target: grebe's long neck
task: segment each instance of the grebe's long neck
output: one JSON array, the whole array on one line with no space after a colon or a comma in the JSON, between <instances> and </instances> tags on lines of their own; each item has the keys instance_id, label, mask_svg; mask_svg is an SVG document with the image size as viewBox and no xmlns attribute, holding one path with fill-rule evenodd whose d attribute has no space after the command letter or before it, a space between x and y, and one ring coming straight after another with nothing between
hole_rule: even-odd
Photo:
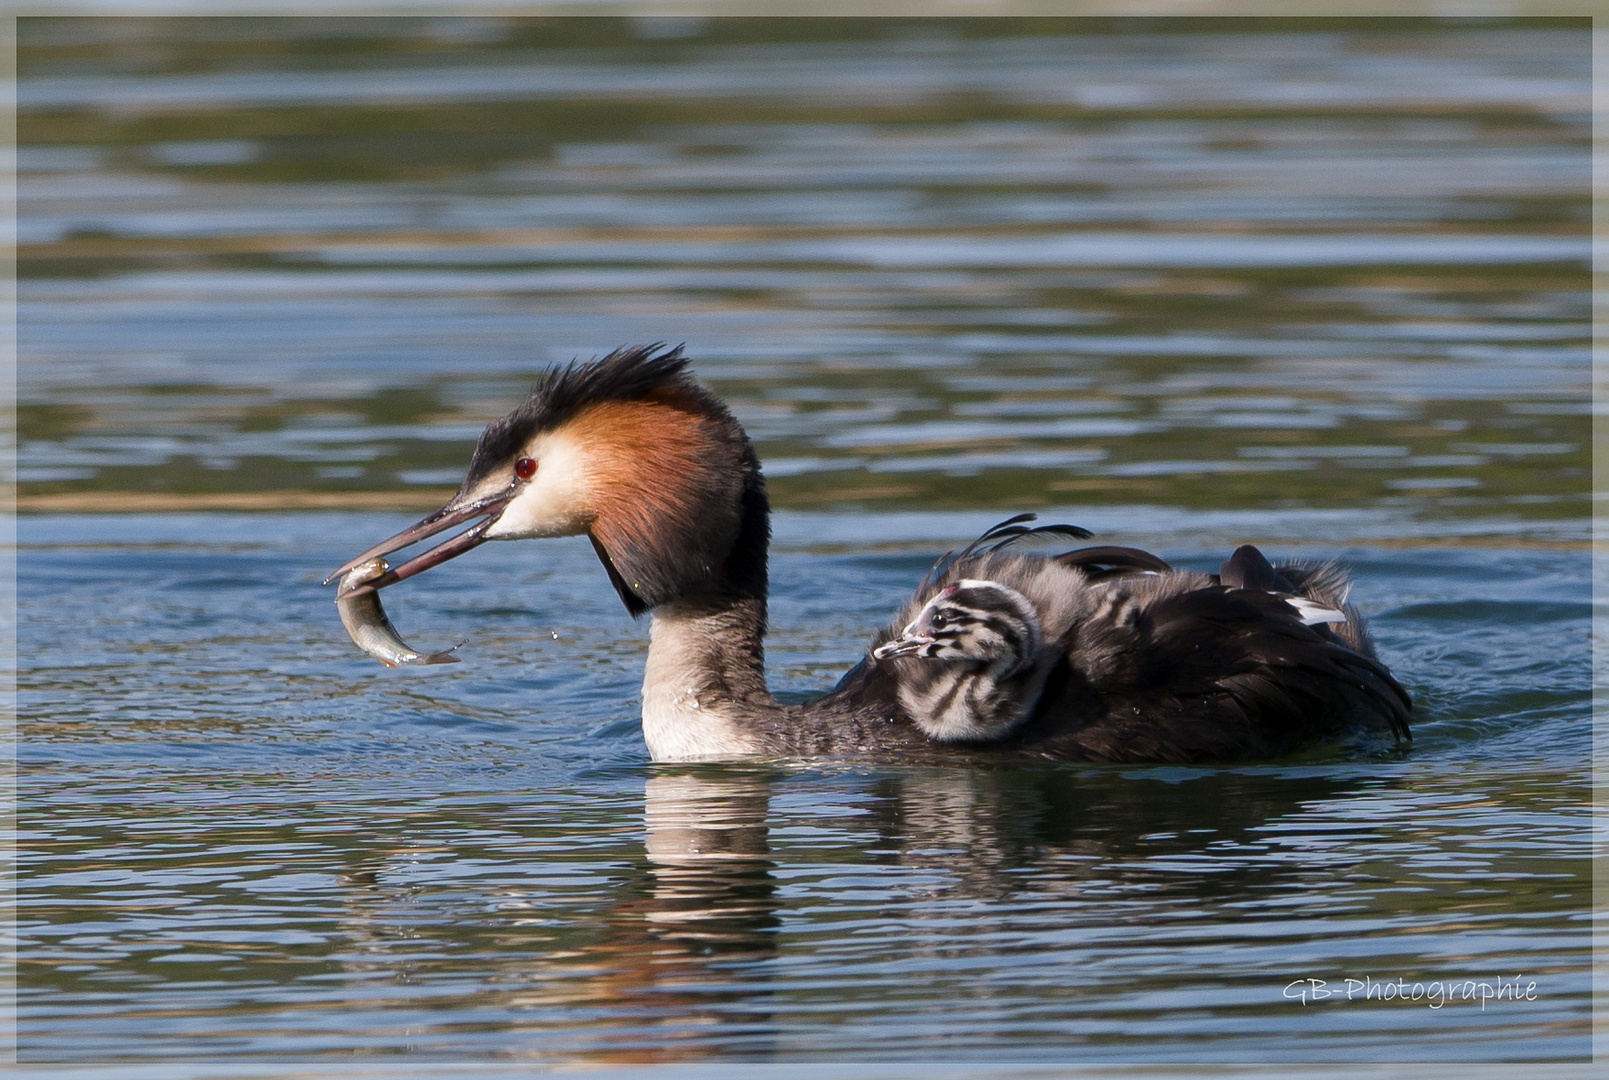
<instances>
[{"instance_id":1,"label":"grebe's long neck","mask_svg":"<svg viewBox=\"0 0 1609 1080\"><path fill-rule=\"evenodd\" d=\"M763 643L767 617L767 561L769 538L769 507L762 478L749 450L739 523L732 550L708 587L652 607L651 637L643 687L643 730L653 760L738 758L762 753L761 725L783 711L766 687Z\"/></svg>"},{"instance_id":2,"label":"grebe's long neck","mask_svg":"<svg viewBox=\"0 0 1609 1080\"><path fill-rule=\"evenodd\" d=\"M683 601L654 608L643 688L643 731L653 760L686 760L753 756L761 751L754 720L780 709L765 683L763 643L765 624L765 599L750 597L716 605Z\"/></svg>"}]
</instances>

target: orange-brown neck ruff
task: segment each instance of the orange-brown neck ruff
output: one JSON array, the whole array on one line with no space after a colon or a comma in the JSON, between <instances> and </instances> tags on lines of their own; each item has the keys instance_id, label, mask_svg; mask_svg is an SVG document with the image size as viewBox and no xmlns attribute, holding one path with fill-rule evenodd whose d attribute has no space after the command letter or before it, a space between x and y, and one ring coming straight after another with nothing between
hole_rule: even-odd
<instances>
[{"instance_id":1,"label":"orange-brown neck ruff","mask_svg":"<svg viewBox=\"0 0 1609 1080\"><path fill-rule=\"evenodd\" d=\"M745 512L745 487L758 476L746 438L737 422L712 398L691 388L669 387L632 401L604 401L585 409L563 428L561 434L586 450L588 491L593 522L589 533L624 602L634 615L668 601L731 593L728 566Z\"/></svg>"}]
</instances>

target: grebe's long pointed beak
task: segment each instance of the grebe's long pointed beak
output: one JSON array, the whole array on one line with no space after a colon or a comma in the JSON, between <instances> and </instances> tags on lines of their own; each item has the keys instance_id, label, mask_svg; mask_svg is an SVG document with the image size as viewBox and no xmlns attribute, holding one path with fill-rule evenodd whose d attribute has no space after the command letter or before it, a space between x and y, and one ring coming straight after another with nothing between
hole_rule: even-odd
<instances>
[{"instance_id":1,"label":"grebe's long pointed beak","mask_svg":"<svg viewBox=\"0 0 1609 1080\"><path fill-rule=\"evenodd\" d=\"M472 519L483 518L474 526L352 590L350 596L365 594L415 575L461 554L486 541L486 532L517 493L517 486L512 486L502 492L461 504L455 501L345 563L322 583L328 585L363 563L407 547Z\"/></svg>"}]
</instances>

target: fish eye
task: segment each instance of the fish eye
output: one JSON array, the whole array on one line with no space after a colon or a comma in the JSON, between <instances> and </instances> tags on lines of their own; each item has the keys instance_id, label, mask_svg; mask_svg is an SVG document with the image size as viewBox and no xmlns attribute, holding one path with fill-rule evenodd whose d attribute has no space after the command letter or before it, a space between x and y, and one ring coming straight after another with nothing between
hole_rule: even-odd
<instances>
[{"instance_id":1,"label":"fish eye","mask_svg":"<svg viewBox=\"0 0 1609 1080\"><path fill-rule=\"evenodd\" d=\"M514 466L514 471L519 480L529 480L537 473L538 463L533 458L523 457L517 460Z\"/></svg>"}]
</instances>

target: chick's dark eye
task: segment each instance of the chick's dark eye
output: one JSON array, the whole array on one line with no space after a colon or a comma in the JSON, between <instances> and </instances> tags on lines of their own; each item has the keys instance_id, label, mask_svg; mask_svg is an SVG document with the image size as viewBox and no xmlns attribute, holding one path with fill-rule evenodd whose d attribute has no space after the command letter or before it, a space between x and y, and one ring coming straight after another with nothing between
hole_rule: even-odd
<instances>
[{"instance_id":1,"label":"chick's dark eye","mask_svg":"<svg viewBox=\"0 0 1609 1080\"><path fill-rule=\"evenodd\" d=\"M526 457L522 457L515 462L514 471L519 480L529 480L536 474L538 467L536 460Z\"/></svg>"},{"instance_id":2,"label":"chick's dark eye","mask_svg":"<svg viewBox=\"0 0 1609 1080\"><path fill-rule=\"evenodd\" d=\"M935 614L930 621L931 627L936 630L942 630L948 623L948 618L942 614Z\"/></svg>"}]
</instances>

